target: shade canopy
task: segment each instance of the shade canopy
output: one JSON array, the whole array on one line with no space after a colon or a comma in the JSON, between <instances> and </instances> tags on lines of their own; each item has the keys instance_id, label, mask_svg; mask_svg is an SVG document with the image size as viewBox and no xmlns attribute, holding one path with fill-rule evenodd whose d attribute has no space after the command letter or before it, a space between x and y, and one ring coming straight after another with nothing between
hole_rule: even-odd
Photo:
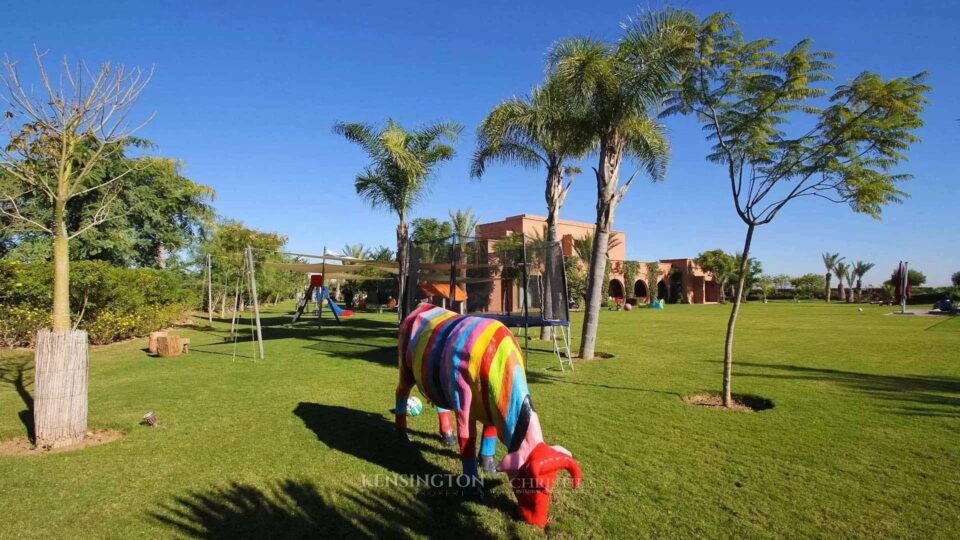
<instances>
[{"instance_id":1,"label":"shade canopy","mask_svg":"<svg viewBox=\"0 0 960 540\"><path fill-rule=\"evenodd\" d=\"M424 282L419 284L420 291L429 296L434 297L436 296L451 299L449 283L433 282ZM467 297L466 291L463 286L457 284L452 300L457 301L465 301Z\"/></svg>"}]
</instances>

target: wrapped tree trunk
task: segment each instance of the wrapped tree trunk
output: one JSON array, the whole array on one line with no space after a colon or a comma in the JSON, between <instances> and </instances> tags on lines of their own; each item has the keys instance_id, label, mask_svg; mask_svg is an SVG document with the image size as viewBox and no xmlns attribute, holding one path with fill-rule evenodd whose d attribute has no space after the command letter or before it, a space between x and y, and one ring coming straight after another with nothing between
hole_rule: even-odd
<instances>
[{"instance_id":1,"label":"wrapped tree trunk","mask_svg":"<svg viewBox=\"0 0 960 540\"><path fill-rule=\"evenodd\" d=\"M63 447L79 443L84 439L87 429L88 404L87 399L88 375L88 356L87 335L86 331L53 331L44 329L38 332L35 356L35 389L34 410L35 444L39 447Z\"/></svg>"}]
</instances>

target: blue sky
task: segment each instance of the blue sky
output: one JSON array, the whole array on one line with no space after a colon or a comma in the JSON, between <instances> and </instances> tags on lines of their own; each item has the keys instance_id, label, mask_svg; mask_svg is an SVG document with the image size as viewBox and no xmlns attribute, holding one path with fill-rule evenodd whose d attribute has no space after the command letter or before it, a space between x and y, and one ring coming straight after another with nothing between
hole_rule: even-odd
<instances>
[{"instance_id":1,"label":"blue sky","mask_svg":"<svg viewBox=\"0 0 960 540\"><path fill-rule=\"evenodd\" d=\"M542 172L495 165L480 182L470 181L467 170L477 124L498 100L526 92L543 77L545 51L556 39L577 35L616 40L620 23L639 9L633 1L449 2L153 2L37 2L6 10L0 22L0 51L28 63L35 44L53 56L156 68L154 78L137 108L144 116L155 111L157 118L140 133L159 145L159 154L183 160L188 176L217 190L217 211L254 227L287 234L291 250L317 252L325 245L337 249L346 243L394 245L395 216L371 209L354 194L353 178L366 161L360 151L330 132L337 120L375 122L391 117L408 125L437 120L457 120L466 126L455 159L440 170L429 197L413 215L445 217L449 209L471 206L485 222L520 213L543 213ZM954 2L844 1L783 2L740 1L680 3L702 16L717 10L732 11L748 38L774 37L783 48L809 36L819 48L836 52L838 84L867 69L892 77L929 71L933 90L921 138L904 170L916 176L905 188L913 196L904 205L886 209L882 223L821 200L787 206L775 222L757 231L753 250L769 273L823 272L820 255L824 250L878 263L865 282L880 283L901 258L927 273L931 285L947 284L951 273L960 270L960 192L955 181L960 120L960 40L956 39L960 8ZM721 167L704 162L707 146L693 118L668 118L673 154L666 183L636 183L616 213L616 228L627 232L628 257L644 260L690 256L717 246L735 252L742 244L744 227L734 213ZM593 222L595 189L592 175L579 176L561 215Z\"/></svg>"}]
</instances>

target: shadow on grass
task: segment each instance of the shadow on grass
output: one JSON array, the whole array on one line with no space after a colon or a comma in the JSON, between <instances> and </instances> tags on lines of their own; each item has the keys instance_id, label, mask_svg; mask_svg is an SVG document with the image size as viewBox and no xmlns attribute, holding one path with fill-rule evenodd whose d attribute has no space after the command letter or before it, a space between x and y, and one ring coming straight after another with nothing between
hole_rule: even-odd
<instances>
[{"instance_id":1,"label":"shadow on grass","mask_svg":"<svg viewBox=\"0 0 960 540\"><path fill-rule=\"evenodd\" d=\"M34 401L33 397L27 389L28 377L30 377L32 360L28 360L13 361L6 363L0 363L0 383L7 384L13 387L24 404L25 408L17 414L24 426L28 440L32 442L35 440L35 432L33 415L34 407Z\"/></svg>"},{"instance_id":2,"label":"shadow on grass","mask_svg":"<svg viewBox=\"0 0 960 540\"><path fill-rule=\"evenodd\" d=\"M293 411L316 436L320 442L333 449L374 464L397 474L447 474L457 471L459 466L458 455L450 449L440 449L424 441L429 438L435 438L434 434L427 434L410 429L411 442L403 442L397 435L393 423L387 420L383 415L339 406L302 402ZM443 469L423 458L430 453L443 456L451 460L450 470Z\"/></svg>"},{"instance_id":3,"label":"shadow on grass","mask_svg":"<svg viewBox=\"0 0 960 540\"><path fill-rule=\"evenodd\" d=\"M892 407L900 414L915 416L948 417L960 417L960 378L947 376L903 376L870 374L840 370L787 365L745 362L740 361L736 365L763 369L782 373L760 373L752 372L740 373L738 376L762 378L832 382L886 401L915 404L914 406L896 405Z\"/></svg>"},{"instance_id":4,"label":"shadow on grass","mask_svg":"<svg viewBox=\"0 0 960 540\"><path fill-rule=\"evenodd\" d=\"M474 538L495 538L500 536L486 530L477 513L480 507L466 501L462 494L443 490L439 492L403 484L365 483L359 477L355 486L323 490L312 482L284 480L267 489L239 483L186 493L150 513L152 519L188 537L213 539L254 538L392 538L412 536ZM302 402L292 411L328 447L401 475L455 474L460 468L456 453L425 442L432 434L412 432L412 442L404 444L396 435L392 424L383 415L344 407ZM506 513L514 512L515 503L502 493L486 494L481 504ZM429 452L451 460L449 471L424 459ZM484 485L489 489L501 485L500 481L487 479Z\"/></svg>"},{"instance_id":5,"label":"shadow on grass","mask_svg":"<svg viewBox=\"0 0 960 540\"><path fill-rule=\"evenodd\" d=\"M237 483L204 491L194 491L182 496L150 513L152 519L186 537L210 539L271 538L408 538L412 536L472 538L498 538L497 534L487 531L472 507L454 498L428 501L395 488L354 488L335 493L323 491L313 482L285 480L268 489Z\"/></svg>"},{"instance_id":6,"label":"shadow on grass","mask_svg":"<svg viewBox=\"0 0 960 540\"><path fill-rule=\"evenodd\" d=\"M567 378L554 376L537 371L527 371L527 381L532 384L561 384L583 386L603 389L629 391L646 393L659 394L674 397L683 400L681 393L636 387L626 386L611 385L599 383L589 383L571 380Z\"/></svg>"},{"instance_id":7,"label":"shadow on grass","mask_svg":"<svg viewBox=\"0 0 960 540\"><path fill-rule=\"evenodd\" d=\"M314 324L303 320L295 325L289 325L289 317L262 318L262 327L264 341L294 339L304 342L303 348L323 353L330 356L360 360L394 367L397 362L396 342L397 326L393 322L359 318L346 318L339 324L331 320L326 320L320 329ZM209 343L193 349L202 352L232 356L233 339L227 330L213 334L223 338L222 342ZM236 341L241 347L253 340L253 328L245 322L237 328Z\"/></svg>"}]
</instances>

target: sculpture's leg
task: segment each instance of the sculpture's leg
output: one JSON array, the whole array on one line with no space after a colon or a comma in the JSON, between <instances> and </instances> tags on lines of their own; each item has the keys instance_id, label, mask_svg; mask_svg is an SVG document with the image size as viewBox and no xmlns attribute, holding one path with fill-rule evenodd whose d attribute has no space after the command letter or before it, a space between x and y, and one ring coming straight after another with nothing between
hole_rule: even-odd
<instances>
[{"instance_id":1,"label":"sculpture's leg","mask_svg":"<svg viewBox=\"0 0 960 540\"><path fill-rule=\"evenodd\" d=\"M399 370L400 376L395 395L395 407L394 411L395 417L395 425L398 433L403 440L409 440L407 432L407 424L406 420L407 402L415 382L413 375L409 368L401 361Z\"/></svg>"},{"instance_id":2,"label":"sculpture's leg","mask_svg":"<svg viewBox=\"0 0 960 540\"><path fill-rule=\"evenodd\" d=\"M459 446L462 464L463 474L466 478L460 481L465 481L466 485L460 487L481 487L477 466L476 451L476 423L469 418L472 397L468 388L461 387L462 394L460 404L462 408L457 416L457 425L459 441ZM465 493L478 493L478 489L466 489Z\"/></svg>"},{"instance_id":3,"label":"sculpture's leg","mask_svg":"<svg viewBox=\"0 0 960 540\"><path fill-rule=\"evenodd\" d=\"M442 442L445 446L453 446L457 444L457 436L455 435L453 423L453 412L447 409L437 407L439 422L439 430Z\"/></svg>"},{"instance_id":4,"label":"sculpture's leg","mask_svg":"<svg viewBox=\"0 0 960 540\"><path fill-rule=\"evenodd\" d=\"M459 482L458 487L462 488L466 497L473 499L479 499L482 494L482 484L480 480L477 466L476 443L477 434L475 422L471 421L466 422L466 426L461 422L458 421L458 426L460 430L459 437L460 450L463 472L463 476Z\"/></svg>"},{"instance_id":5,"label":"sculpture's leg","mask_svg":"<svg viewBox=\"0 0 960 540\"><path fill-rule=\"evenodd\" d=\"M483 429L480 450L480 465L482 470L487 473L496 473L495 448L497 440L497 436L496 427L492 425L485 425Z\"/></svg>"}]
</instances>

